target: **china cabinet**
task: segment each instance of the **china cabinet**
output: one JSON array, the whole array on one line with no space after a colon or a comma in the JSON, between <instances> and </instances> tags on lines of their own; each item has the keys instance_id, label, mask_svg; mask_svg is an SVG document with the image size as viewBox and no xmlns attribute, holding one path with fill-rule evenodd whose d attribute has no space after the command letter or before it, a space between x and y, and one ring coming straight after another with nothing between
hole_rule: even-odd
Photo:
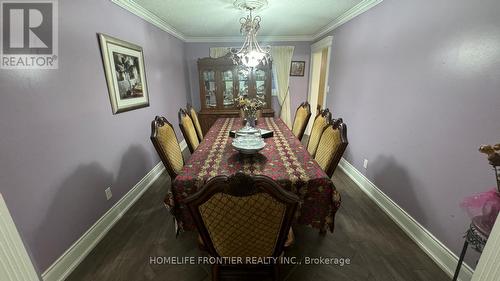
<instances>
[{"instance_id":1,"label":"china cabinet","mask_svg":"<svg viewBox=\"0 0 500 281\"><path fill-rule=\"evenodd\" d=\"M202 58L198 59L198 64L200 91L201 110L199 114L200 116L200 124L205 135L218 118L225 117L236 117L240 115L240 111L237 107L237 97L246 95L250 98L257 97L265 101L266 105L262 111L262 116L267 117L273 117L274 113L271 102L272 102L271 93L272 88L271 69L271 63L265 65L260 65L254 68L247 68L234 64L229 54L220 58Z\"/></svg>"}]
</instances>

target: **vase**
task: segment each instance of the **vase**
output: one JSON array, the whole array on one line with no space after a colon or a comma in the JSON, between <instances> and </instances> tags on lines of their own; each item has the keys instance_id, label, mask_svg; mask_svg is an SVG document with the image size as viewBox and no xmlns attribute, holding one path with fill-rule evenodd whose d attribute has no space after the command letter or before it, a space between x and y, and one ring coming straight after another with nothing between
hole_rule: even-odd
<instances>
[{"instance_id":1,"label":"vase","mask_svg":"<svg viewBox=\"0 0 500 281\"><path fill-rule=\"evenodd\" d=\"M246 127L251 128L255 128L256 124L256 117L254 116L247 116L246 119Z\"/></svg>"}]
</instances>

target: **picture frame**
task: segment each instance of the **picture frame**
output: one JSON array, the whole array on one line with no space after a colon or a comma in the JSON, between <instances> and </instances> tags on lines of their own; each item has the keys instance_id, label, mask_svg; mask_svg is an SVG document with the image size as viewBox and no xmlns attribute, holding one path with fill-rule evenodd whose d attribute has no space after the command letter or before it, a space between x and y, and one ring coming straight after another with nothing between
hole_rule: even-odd
<instances>
[{"instance_id":1,"label":"picture frame","mask_svg":"<svg viewBox=\"0 0 500 281\"><path fill-rule=\"evenodd\" d=\"M305 70L305 61L292 61L291 63L290 72L290 76L304 76Z\"/></svg>"},{"instance_id":2,"label":"picture frame","mask_svg":"<svg viewBox=\"0 0 500 281\"><path fill-rule=\"evenodd\" d=\"M149 97L146 78L143 51L141 46L131 43L100 33L98 33L98 39L100 46L107 86L113 114L119 113L149 106Z\"/></svg>"}]
</instances>

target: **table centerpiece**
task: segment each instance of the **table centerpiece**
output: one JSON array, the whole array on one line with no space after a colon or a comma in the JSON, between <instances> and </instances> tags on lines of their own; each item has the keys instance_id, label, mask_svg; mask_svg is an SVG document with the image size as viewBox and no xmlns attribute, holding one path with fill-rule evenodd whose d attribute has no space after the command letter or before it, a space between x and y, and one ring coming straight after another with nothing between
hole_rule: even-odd
<instances>
[{"instance_id":1,"label":"table centerpiece","mask_svg":"<svg viewBox=\"0 0 500 281\"><path fill-rule=\"evenodd\" d=\"M239 96L237 102L237 104L238 108L242 110L246 121L246 125L244 126L248 129L249 128L255 128L256 125L257 111L262 109L266 104L262 99L256 98L249 98L246 96Z\"/></svg>"}]
</instances>

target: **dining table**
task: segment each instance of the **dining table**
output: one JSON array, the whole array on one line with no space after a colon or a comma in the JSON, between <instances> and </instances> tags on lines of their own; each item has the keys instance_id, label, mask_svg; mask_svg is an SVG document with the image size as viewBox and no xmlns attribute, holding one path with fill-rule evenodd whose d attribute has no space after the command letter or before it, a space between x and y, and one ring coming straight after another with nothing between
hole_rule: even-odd
<instances>
[{"instance_id":1,"label":"dining table","mask_svg":"<svg viewBox=\"0 0 500 281\"><path fill-rule=\"evenodd\" d=\"M175 218L178 230L196 230L196 225L187 207L183 202L186 198L200 190L209 179L219 175L232 175L239 171L250 174L268 176L278 183L281 187L298 195L301 200L295 216L294 223L308 226L319 229L322 234L329 230L334 232L335 215L341 204L341 198L332 181L308 152L301 142L280 118L265 117L257 119L256 128L272 131L273 136L265 139L266 146L258 153L250 155L240 154L231 144L230 131L236 131L244 126L244 118L221 118L216 121L205 136L203 140L187 161L181 171L172 183L171 190L165 201L168 207Z\"/></svg>"}]
</instances>

